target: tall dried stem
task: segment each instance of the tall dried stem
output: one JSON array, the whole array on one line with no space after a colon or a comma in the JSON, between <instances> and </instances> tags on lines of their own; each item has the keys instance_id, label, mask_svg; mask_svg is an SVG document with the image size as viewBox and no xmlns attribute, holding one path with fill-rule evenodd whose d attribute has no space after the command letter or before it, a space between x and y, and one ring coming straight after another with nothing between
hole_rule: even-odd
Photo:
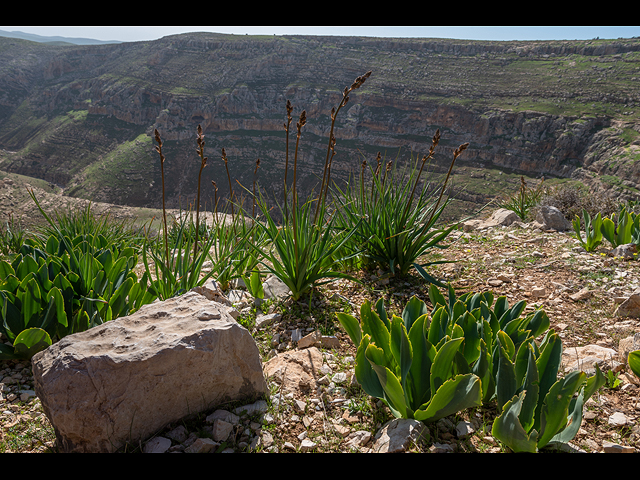
<instances>
[{"instance_id":1,"label":"tall dried stem","mask_svg":"<svg viewBox=\"0 0 640 480\"><path fill-rule=\"evenodd\" d=\"M374 172L373 177L377 180L381 166L381 154L382 153L378 152L376 160L377 160L377 166L375 171ZM371 192L371 202L373 202L374 196L374 191L375 181L376 180L372 179Z\"/></svg>"},{"instance_id":2,"label":"tall dried stem","mask_svg":"<svg viewBox=\"0 0 640 480\"><path fill-rule=\"evenodd\" d=\"M442 186L440 194L437 202L434 208L431 213L429 220L423 227L423 231L428 229L435 213L437 211L449 179L452 170L457 158L469 145L468 141L467 143L460 145L453 153L453 158L448 171L445 181Z\"/></svg>"},{"instance_id":3,"label":"tall dried stem","mask_svg":"<svg viewBox=\"0 0 640 480\"><path fill-rule=\"evenodd\" d=\"M293 204L296 205L297 203L297 189L296 185L297 179L297 168L298 150L302 127L306 124L306 112L304 109L299 117L299 121L296 126L297 128L297 133L295 150L294 157L294 174L292 190L293 194Z\"/></svg>"},{"instance_id":4,"label":"tall dried stem","mask_svg":"<svg viewBox=\"0 0 640 480\"><path fill-rule=\"evenodd\" d=\"M411 194L404 213L406 215L407 211L410 207L412 203L417 185L418 185L420 178L426 162L433 157L436 148L439 142L440 138L440 132L438 128L433 137L432 142L432 146L430 147L429 154L424 156L423 157L420 169L412 190Z\"/></svg>"},{"instance_id":5,"label":"tall dried stem","mask_svg":"<svg viewBox=\"0 0 640 480\"><path fill-rule=\"evenodd\" d=\"M304 109L300 116L299 121L297 124L297 134L295 151L294 156L294 176L292 189L293 193L292 210L293 230L294 236L294 250L297 259L298 256L298 248L297 225L297 189L296 185L297 177L297 164L299 140L300 140L302 127L306 124L306 112Z\"/></svg>"},{"instance_id":6,"label":"tall dried stem","mask_svg":"<svg viewBox=\"0 0 640 480\"><path fill-rule=\"evenodd\" d=\"M291 115L293 108L289 100L288 99L286 104L287 118L287 123L284 124L284 128L286 133L286 160L285 164L284 187L284 197L285 217L287 214L287 187L288 189L287 180L288 173L289 155L289 137L290 125L292 121Z\"/></svg>"},{"instance_id":7,"label":"tall dried stem","mask_svg":"<svg viewBox=\"0 0 640 480\"><path fill-rule=\"evenodd\" d=\"M232 219L234 218L233 197L233 190L228 165L228 159L224 148L222 148L222 158L224 162L228 178L229 187L230 191L230 197L231 205Z\"/></svg>"},{"instance_id":8,"label":"tall dried stem","mask_svg":"<svg viewBox=\"0 0 640 480\"><path fill-rule=\"evenodd\" d=\"M257 172L260 165L260 160L259 157L256 161L256 164L254 172L253 191L253 203L252 216L255 223L255 219L256 195L256 188Z\"/></svg>"},{"instance_id":9,"label":"tall dried stem","mask_svg":"<svg viewBox=\"0 0 640 480\"><path fill-rule=\"evenodd\" d=\"M165 158L162 152L162 141L159 133L157 129L155 129L155 139L158 144L156 147L156 151L157 151L160 157L162 185L162 197L163 219L164 238L165 252L165 256L167 262L169 258L168 249L168 244L167 225L165 203L165 192L164 171L163 167Z\"/></svg>"},{"instance_id":10,"label":"tall dried stem","mask_svg":"<svg viewBox=\"0 0 640 480\"><path fill-rule=\"evenodd\" d=\"M349 100L349 94L354 90L360 88L372 72L370 71L356 78L350 87L346 87L343 93L343 97L338 106L338 108L332 108L331 115L331 126L329 136L329 141L323 174L323 178L320 190L320 196L316 208L316 212L314 218L314 223L316 223L318 215L322 205L324 204L326 193L325 185L329 185L330 163L335 146L335 137L334 133L335 121L340 110Z\"/></svg>"},{"instance_id":11,"label":"tall dried stem","mask_svg":"<svg viewBox=\"0 0 640 480\"><path fill-rule=\"evenodd\" d=\"M212 185L214 189L214 206L215 220L215 224L217 224L218 220L218 205L217 192L218 190L217 185L215 181L211 180Z\"/></svg>"},{"instance_id":12,"label":"tall dried stem","mask_svg":"<svg viewBox=\"0 0 640 480\"><path fill-rule=\"evenodd\" d=\"M363 207L365 203L364 190L364 175L366 168L367 164L366 159L362 161L361 168L360 180L361 196L361 204Z\"/></svg>"},{"instance_id":13,"label":"tall dried stem","mask_svg":"<svg viewBox=\"0 0 640 480\"><path fill-rule=\"evenodd\" d=\"M204 144L205 146L204 135L200 124L197 128L197 143L198 147L197 152L201 160L201 164L198 177L197 199L196 202L196 226L194 250L194 259L198 249L199 219L200 197L201 176L203 170L206 165L207 159L204 155Z\"/></svg>"}]
</instances>

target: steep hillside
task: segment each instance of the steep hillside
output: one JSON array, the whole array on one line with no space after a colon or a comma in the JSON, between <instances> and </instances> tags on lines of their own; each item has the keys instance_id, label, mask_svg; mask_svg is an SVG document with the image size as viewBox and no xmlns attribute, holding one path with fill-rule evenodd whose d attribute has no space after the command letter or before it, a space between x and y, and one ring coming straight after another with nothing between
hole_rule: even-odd
<instances>
[{"instance_id":1,"label":"steep hillside","mask_svg":"<svg viewBox=\"0 0 640 480\"><path fill-rule=\"evenodd\" d=\"M492 182L492 169L535 177L576 178L617 195L632 196L640 192L640 162L636 162L640 145L640 39L540 42L482 42L436 39L386 39L353 37L247 36L195 33L165 37L157 41L88 46L53 46L0 36L0 169L43 179L64 188L64 194L117 204L158 207L161 200L159 159L154 151L153 131L157 128L165 142L167 192L173 206L185 206L194 199L199 161L195 153L196 125L204 127L208 165L203 174L204 199L213 202L212 180L218 185L218 196L225 196L229 186L220 153L225 148L232 177L249 188L253 181L256 158L261 160L257 181L279 199L284 179L286 101L293 103L292 131L302 109L308 117L300 142L299 185L308 190L316 183L326 156L331 107L337 107L343 90L360 74L373 71L364 86L355 92L338 117L336 155L332 168L336 179L344 179L366 159L371 164L379 150L388 159L408 160L426 152L437 127L443 135L432 171L445 172L455 146L471 142L458 165L468 204L481 204L510 184Z\"/></svg>"}]
</instances>

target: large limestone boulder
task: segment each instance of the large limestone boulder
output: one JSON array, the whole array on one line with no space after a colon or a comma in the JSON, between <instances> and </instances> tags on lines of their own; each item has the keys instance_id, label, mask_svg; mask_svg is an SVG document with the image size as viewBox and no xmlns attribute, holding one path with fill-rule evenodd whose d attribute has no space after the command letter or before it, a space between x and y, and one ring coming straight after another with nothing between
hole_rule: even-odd
<instances>
[{"instance_id":1,"label":"large limestone boulder","mask_svg":"<svg viewBox=\"0 0 640 480\"><path fill-rule=\"evenodd\" d=\"M45 412L55 430L60 450L66 452L113 452L128 442L137 442L150 436L168 424L186 416L230 401L262 396L267 390L258 348L250 334L229 315L229 308L193 291L179 297L144 306L133 315L114 320L84 332L67 336L32 358L35 389Z\"/></svg>"}]
</instances>

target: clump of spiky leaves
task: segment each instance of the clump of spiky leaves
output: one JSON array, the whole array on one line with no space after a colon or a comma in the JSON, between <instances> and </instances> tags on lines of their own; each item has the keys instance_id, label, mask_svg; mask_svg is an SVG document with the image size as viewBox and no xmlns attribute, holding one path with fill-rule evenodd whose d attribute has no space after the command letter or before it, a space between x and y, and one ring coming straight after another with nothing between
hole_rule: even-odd
<instances>
[{"instance_id":1,"label":"clump of spiky leaves","mask_svg":"<svg viewBox=\"0 0 640 480\"><path fill-rule=\"evenodd\" d=\"M26 239L30 236L28 231L18 222L14 219L13 214L10 214L8 219L4 225L0 225L0 255L8 256L18 251Z\"/></svg>"},{"instance_id":2,"label":"clump of spiky leaves","mask_svg":"<svg viewBox=\"0 0 640 480\"><path fill-rule=\"evenodd\" d=\"M354 278L338 270L342 260L336 255L353 232L343 232L336 234L333 225L335 217L327 212L326 201L331 172L331 165L335 152L336 139L334 133L334 128L337 116L342 107L349 101L349 95L352 91L361 87L372 72L367 73L355 79L351 86L344 89L343 96L337 108L333 108L331 114L331 125L322 181L317 198L312 195L300 205L297 189L297 172L298 150L302 129L306 123L306 111L302 111L296 125L297 129L293 166L293 180L291 188L291 203L288 202L288 190L285 183L284 207L280 208L282 215L282 225L277 225L266 203L260 194L258 203L265 219L260 225L272 248L268 249L256 249L267 261L262 262L266 269L276 276L290 288L292 299L297 300L316 286L340 278ZM288 138L292 109L290 102L287 102L287 121L285 128L287 135L287 169L288 167Z\"/></svg>"},{"instance_id":3,"label":"clump of spiky leaves","mask_svg":"<svg viewBox=\"0 0 640 480\"><path fill-rule=\"evenodd\" d=\"M203 284L213 275L212 271L203 276L201 274L202 266L207 257L215 237L212 235L203 242L198 241L200 179L202 170L206 164L207 159L204 155L204 137L201 127L198 126L197 142L201 165L198 180L198 196L196 202L196 214L195 239L190 234L189 223L190 215L181 215L177 221L175 242L170 252L168 242L166 213L165 209L164 170L161 169L163 188L163 209L164 251L160 251L151 244L146 241L143 250L143 261L146 273L150 281L149 290L160 299L164 300L184 293L195 287ZM161 150L162 140L156 129L155 136L158 145L156 149L160 156L162 166L165 160ZM153 262L153 271L149 261L149 256Z\"/></svg>"},{"instance_id":4,"label":"clump of spiky leaves","mask_svg":"<svg viewBox=\"0 0 640 480\"><path fill-rule=\"evenodd\" d=\"M519 189L517 193L498 200L497 205L500 208L504 208L515 212L522 221L525 222L529 216L531 211L540 201L544 192L543 186L544 182L544 178L535 188L528 187L522 175Z\"/></svg>"},{"instance_id":5,"label":"clump of spiky leaves","mask_svg":"<svg viewBox=\"0 0 640 480\"><path fill-rule=\"evenodd\" d=\"M446 177L439 190L430 188L429 182L421 186L421 176L428 161L432 159L440 138L439 129L433 138L429 153L423 157L419 167L415 165L408 171L398 171L389 161L384 169L379 153L376 170L371 169L371 188L365 188L365 176L366 162L362 166L359 182L342 190L337 187L335 197L340 204L340 227L344 229L357 228L348 249L353 252L358 248L364 265L374 265L398 276L405 276L411 268L416 268L423 277L432 283L440 284L437 280L428 274L424 267L432 264L418 264L418 259L432 248L442 248L441 242L456 226L440 227L435 226L449 200L442 201L446 187L456 160L467 147L468 143L462 145L453 152L453 158Z\"/></svg>"}]
</instances>

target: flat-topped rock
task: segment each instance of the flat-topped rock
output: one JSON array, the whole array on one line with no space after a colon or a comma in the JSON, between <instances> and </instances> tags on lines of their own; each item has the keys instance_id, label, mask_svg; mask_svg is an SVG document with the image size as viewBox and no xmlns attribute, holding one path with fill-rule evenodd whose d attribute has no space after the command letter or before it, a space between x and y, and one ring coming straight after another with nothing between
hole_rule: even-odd
<instances>
[{"instance_id":1,"label":"flat-topped rock","mask_svg":"<svg viewBox=\"0 0 640 480\"><path fill-rule=\"evenodd\" d=\"M113 452L128 442L137 442L151 436L165 426L186 416L231 401L262 396L267 390L258 348L249 332L229 315L227 306L210 300L193 291L175 298L146 305L133 315L116 319L87 331L67 336L32 358L35 389L44 411L55 430L59 448L66 452Z\"/></svg>"}]
</instances>

